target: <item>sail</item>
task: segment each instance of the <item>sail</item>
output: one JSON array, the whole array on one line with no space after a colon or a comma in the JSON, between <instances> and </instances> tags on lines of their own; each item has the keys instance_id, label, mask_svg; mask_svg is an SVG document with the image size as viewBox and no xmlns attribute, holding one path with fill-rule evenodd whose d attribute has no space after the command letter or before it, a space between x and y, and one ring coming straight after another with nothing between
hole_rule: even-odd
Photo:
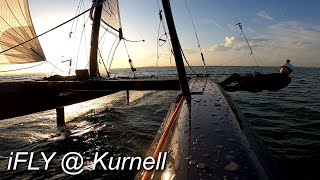
<instances>
[{"instance_id":1,"label":"sail","mask_svg":"<svg viewBox=\"0 0 320 180\"><path fill-rule=\"evenodd\" d=\"M45 56L42 49L38 39L37 38L22 45L16 47L7 51L6 50L29 40L36 36L29 10L28 0L0 0L0 52L2 52L0 55L0 64L17 64L37 62L41 61L45 61Z\"/></svg>"},{"instance_id":2,"label":"sail","mask_svg":"<svg viewBox=\"0 0 320 180\"><path fill-rule=\"evenodd\" d=\"M120 31L119 30L121 27L120 15L119 10L119 4L118 0L105 0L103 3L103 8L101 18L101 20L103 23L102 27L106 27L104 25L111 28L116 31ZM93 13L91 13L91 19L93 19L92 16ZM106 29L108 29L107 27Z\"/></svg>"}]
</instances>

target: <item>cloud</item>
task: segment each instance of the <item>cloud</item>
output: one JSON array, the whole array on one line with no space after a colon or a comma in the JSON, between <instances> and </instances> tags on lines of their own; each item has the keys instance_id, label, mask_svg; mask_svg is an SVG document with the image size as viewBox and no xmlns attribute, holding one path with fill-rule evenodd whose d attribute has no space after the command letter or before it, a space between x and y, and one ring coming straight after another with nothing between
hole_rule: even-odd
<instances>
[{"instance_id":1,"label":"cloud","mask_svg":"<svg viewBox=\"0 0 320 180\"><path fill-rule=\"evenodd\" d=\"M316 31L319 31L320 33L320 25L317 25L312 28Z\"/></svg>"},{"instance_id":2,"label":"cloud","mask_svg":"<svg viewBox=\"0 0 320 180\"><path fill-rule=\"evenodd\" d=\"M246 41L242 38L237 39L236 37L232 36L226 36L225 39L224 43L216 44L204 50L208 52L221 51L234 51L249 50L249 48ZM248 40L251 47L261 47L268 46L269 42L270 44L270 39L264 38L257 38L253 39L250 39Z\"/></svg>"},{"instance_id":3,"label":"cloud","mask_svg":"<svg viewBox=\"0 0 320 180\"><path fill-rule=\"evenodd\" d=\"M272 21L271 25L264 26L261 31L255 31L261 28L251 28L257 33L246 33L250 45L257 60L257 64L260 66L277 66L282 64L285 59L291 59L293 64L296 66L320 67L320 60L319 62L320 52L319 50L320 46L320 24L314 24L310 25L306 23L298 21L288 21L280 22ZM236 58L236 60L223 65L255 65L255 62L249 54L250 52L249 48L243 36L236 31L232 35L224 36L222 40L213 42L202 49L206 58L208 65L217 65L228 62ZM199 59L198 53L195 53L197 49L186 49L185 52L193 65L192 59L196 59L197 64ZM236 57L243 57L244 58L238 58Z\"/></svg>"},{"instance_id":4,"label":"cloud","mask_svg":"<svg viewBox=\"0 0 320 180\"><path fill-rule=\"evenodd\" d=\"M264 11L261 11L256 14L256 15L265 19L272 21L273 19L268 13Z\"/></svg>"},{"instance_id":5,"label":"cloud","mask_svg":"<svg viewBox=\"0 0 320 180\"><path fill-rule=\"evenodd\" d=\"M183 50L185 54L195 54L199 52L199 50L192 48L185 48L187 49L183 49Z\"/></svg>"},{"instance_id":6,"label":"cloud","mask_svg":"<svg viewBox=\"0 0 320 180\"><path fill-rule=\"evenodd\" d=\"M310 45L312 45L312 42L306 41L296 41L292 43L293 45L299 47L304 48Z\"/></svg>"},{"instance_id":7,"label":"cloud","mask_svg":"<svg viewBox=\"0 0 320 180\"><path fill-rule=\"evenodd\" d=\"M318 31L311 28L300 22L292 21L288 21L290 22L282 22L275 24L274 24L267 28L267 30L268 36L273 37L274 41L277 41L282 47L289 48L299 47L300 48L315 48L319 49L320 41L319 42L320 36L320 35Z\"/></svg>"},{"instance_id":8,"label":"cloud","mask_svg":"<svg viewBox=\"0 0 320 180\"><path fill-rule=\"evenodd\" d=\"M219 25L215 19L211 18L212 19L203 19L203 22L207 24L212 24L219 28L220 30L224 30L221 25Z\"/></svg>"},{"instance_id":9,"label":"cloud","mask_svg":"<svg viewBox=\"0 0 320 180\"><path fill-rule=\"evenodd\" d=\"M290 21L286 22L282 22L275 24L271 26L267 29L268 36L272 38L273 45L264 50L264 54L273 52L275 55L268 58L272 59L272 57L274 62L277 59L283 59L288 58L292 59L294 64L298 66L320 66L320 62L318 61L320 54L319 47L320 49L320 36L319 31L316 30L302 22L294 21Z\"/></svg>"},{"instance_id":10,"label":"cloud","mask_svg":"<svg viewBox=\"0 0 320 180\"><path fill-rule=\"evenodd\" d=\"M231 36L232 37L227 36L225 39L225 43L224 46L227 47L231 47L235 45L235 37Z\"/></svg>"}]
</instances>

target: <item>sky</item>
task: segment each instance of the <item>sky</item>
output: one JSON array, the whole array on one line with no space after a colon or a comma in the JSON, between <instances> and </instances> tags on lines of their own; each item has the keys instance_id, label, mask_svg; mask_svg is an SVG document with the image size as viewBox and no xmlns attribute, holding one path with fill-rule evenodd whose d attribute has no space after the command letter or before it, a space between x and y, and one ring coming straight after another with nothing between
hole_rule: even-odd
<instances>
[{"instance_id":1,"label":"sky","mask_svg":"<svg viewBox=\"0 0 320 180\"><path fill-rule=\"evenodd\" d=\"M207 0L186 0L193 18L199 40L207 65L240 66L280 66L286 59L290 59L293 65L301 67L320 67L320 20L319 1L307 0L303 1L299 0ZM145 39L144 43L127 43L128 52L135 66L139 67L146 66L161 66L175 66L174 62L170 52L170 47L168 42L157 48L157 41L159 21L159 6L157 0L120 0L120 14L124 37L131 40L138 40ZM85 34L81 40L72 40L68 39L72 22L59 29L40 38L40 42L48 60L53 64L57 64L60 69L66 72L67 66L59 63L61 60L70 58L77 59L89 59L86 51L90 45L84 45L90 41L90 20L83 29L87 15L78 20L79 34L85 29ZM29 0L30 9L36 31L39 34L69 19L75 15L80 0L57 0L53 1L45 0ZM170 0L177 30L182 47L190 65L202 65L201 58L196 38L186 6L185 0ZM123 41L117 49L113 63L111 68L124 68L129 67L127 55ZM111 36L106 36L105 44L106 50L102 50L103 57L107 57L110 48L115 38ZM255 61L238 26L236 26L237 22L241 22L246 36L253 50ZM51 70L53 66L47 64L38 68L42 70ZM86 63L79 63L77 68L86 68ZM87 0L84 9L86 9L91 5L91 0ZM162 27L159 32L160 36L164 34Z\"/></svg>"}]
</instances>

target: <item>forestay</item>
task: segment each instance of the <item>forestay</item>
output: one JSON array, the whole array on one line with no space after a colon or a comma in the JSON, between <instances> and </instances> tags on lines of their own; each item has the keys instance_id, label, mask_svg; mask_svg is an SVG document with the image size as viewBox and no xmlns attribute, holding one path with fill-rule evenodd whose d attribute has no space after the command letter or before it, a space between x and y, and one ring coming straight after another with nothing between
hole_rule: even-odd
<instances>
[{"instance_id":1,"label":"forestay","mask_svg":"<svg viewBox=\"0 0 320 180\"><path fill-rule=\"evenodd\" d=\"M38 39L37 38L30 41L21 45L18 45L29 40L37 36L34 29L30 13L29 8L28 0L0 0L0 52L2 52L0 55L0 64L14 64L29 63L43 61L46 59ZM13 47L18 46L14 48L9 50L8 49Z\"/></svg>"}]
</instances>

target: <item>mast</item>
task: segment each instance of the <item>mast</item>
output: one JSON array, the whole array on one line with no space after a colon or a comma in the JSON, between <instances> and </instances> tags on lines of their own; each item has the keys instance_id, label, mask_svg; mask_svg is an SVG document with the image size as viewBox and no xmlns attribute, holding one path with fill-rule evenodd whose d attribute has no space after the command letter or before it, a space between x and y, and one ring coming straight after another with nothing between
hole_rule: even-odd
<instances>
[{"instance_id":1,"label":"mast","mask_svg":"<svg viewBox=\"0 0 320 180\"><path fill-rule=\"evenodd\" d=\"M91 39L91 50L90 48L89 71L90 77L97 77L99 73L97 56L98 54L98 43L99 39L100 23L103 6L103 1L105 0L93 0L94 5L100 4L94 8L93 21Z\"/></svg>"},{"instance_id":2,"label":"mast","mask_svg":"<svg viewBox=\"0 0 320 180\"><path fill-rule=\"evenodd\" d=\"M180 85L183 94L188 101L188 99L191 100L190 91L187 78L183 60L181 52L180 43L177 34L175 26L171 9L169 0L162 0L162 3L165 15L168 28L171 40L173 51L175 58L176 66L178 73Z\"/></svg>"}]
</instances>

